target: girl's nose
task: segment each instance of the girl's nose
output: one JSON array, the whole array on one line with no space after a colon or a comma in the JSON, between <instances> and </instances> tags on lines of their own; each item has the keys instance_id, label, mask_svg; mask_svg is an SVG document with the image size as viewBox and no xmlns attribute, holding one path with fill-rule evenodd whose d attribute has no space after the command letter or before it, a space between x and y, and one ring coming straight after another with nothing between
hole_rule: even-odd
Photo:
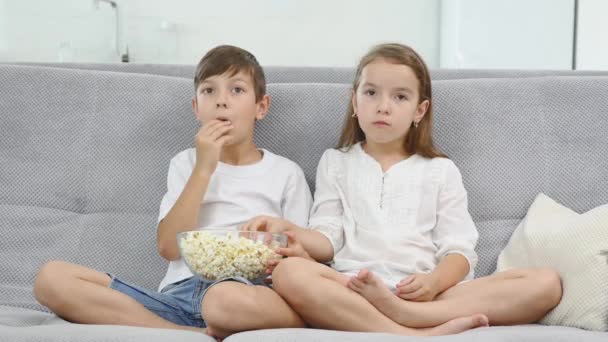
<instances>
[{"instance_id":1,"label":"girl's nose","mask_svg":"<svg viewBox=\"0 0 608 342\"><path fill-rule=\"evenodd\" d=\"M383 98L382 98L379 103L377 109L377 113L380 114L389 114L389 109L388 100Z\"/></svg>"}]
</instances>

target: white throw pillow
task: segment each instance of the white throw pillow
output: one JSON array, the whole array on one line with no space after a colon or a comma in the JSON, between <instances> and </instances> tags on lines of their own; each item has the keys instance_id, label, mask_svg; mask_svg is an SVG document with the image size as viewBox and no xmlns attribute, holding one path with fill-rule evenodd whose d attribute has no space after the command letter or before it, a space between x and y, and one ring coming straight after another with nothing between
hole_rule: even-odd
<instances>
[{"instance_id":1,"label":"white throw pillow","mask_svg":"<svg viewBox=\"0 0 608 342\"><path fill-rule=\"evenodd\" d=\"M604 331L608 330L608 204L598 207L583 214L579 214L557 203L543 194L539 194L529 209L526 216L515 230L509 242L498 258L497 272L515 268L538 267L549 267L558 272L562 279L563 295L560 304L546 315L539 323L549 325L556 325L576 327L589 330Z\"/></svg>"}]
</instances>

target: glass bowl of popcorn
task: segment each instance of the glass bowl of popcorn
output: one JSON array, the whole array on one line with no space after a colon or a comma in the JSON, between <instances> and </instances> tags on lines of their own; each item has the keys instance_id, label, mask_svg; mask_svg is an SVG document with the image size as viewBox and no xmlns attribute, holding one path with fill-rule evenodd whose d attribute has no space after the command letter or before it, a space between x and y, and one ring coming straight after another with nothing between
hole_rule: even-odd
<instances>
[{"instance_id":1,"label":"glass bowl of popcorn","mask_svg":"<svg viewBox=\"0 0 608 342\"><path fill-rule=\"evenodd\" d=\"M204 230L189 231L178 233L177 240L181 256L192 273L199 276L205 281L211 282L230 277L243 277L254 283L260 283L266 276L267 262L272 259L283 258L276 253L276 248L287 247L287 238L284 234L254 231L221 230L215 229L202 229Z\"/></svg>"}]
</instances>

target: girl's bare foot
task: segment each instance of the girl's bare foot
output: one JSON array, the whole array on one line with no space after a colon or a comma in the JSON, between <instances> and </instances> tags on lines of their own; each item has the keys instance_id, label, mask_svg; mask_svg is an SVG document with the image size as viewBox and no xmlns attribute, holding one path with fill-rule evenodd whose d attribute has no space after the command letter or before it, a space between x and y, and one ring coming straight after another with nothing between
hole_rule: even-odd
<instances>
[{"instance_id":1,"label":"girl's bare foot","mask_svg":"<svg viewBox=\"0 0 608 342\"><path fill-rule=\"evenodd\" d=\"M354 276L348 281L347 286L352 290L358 293L365 298L381 312L394 321L400 324L404 325L403 319L401 318L404 313L403 300L390 291L390 290L382 280L377 277L371 272L365 269L361 270L357 276Z\"/></svg>"},{"instance_id":2,"label":"girl's bare foot","mask_svg":"<svg viewBox=\"0 0 608 342\"><path fill-rule=\"evenodd\" d=\"M463 332L472 329L483 327L488 327L490 323L486 315L480 314L476 314L471 316L458 318L449 321L438 326L432 328L422 329L425 334L432 335L444 335L455 334Z\"/></svg>"},{"instance_id":3,"label":"girl's bare foot","mask_svg":"<svg viewBox=\"0 0 608 342\"><path fill-rule=\"evenodd\" d=\"M360 294L365 298L380 311L388 317L399 324L408 327L406 319L409 315L416 314L410 312L407 301L403 300L390 290L382 280L369 271L363 268L358 275L351 278L347 284L350 289ZM453 334L480 327L486 327L490 324L487 316L480 314L470 316L460 317L431 328L421 329L423 334L438 335Z\"/></svg>"}]
</instances>

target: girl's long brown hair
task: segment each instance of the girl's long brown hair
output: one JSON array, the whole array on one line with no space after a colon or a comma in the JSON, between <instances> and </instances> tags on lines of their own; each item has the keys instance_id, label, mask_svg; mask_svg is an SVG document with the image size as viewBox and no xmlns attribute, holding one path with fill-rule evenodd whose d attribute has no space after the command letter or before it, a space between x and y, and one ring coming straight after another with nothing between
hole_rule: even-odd
<instances>
[{"instance_id":1,"label":"girl's long brown hair","mask_svg":"<svg viewBox=\"0 0 608 342\"><path fill-rule=\"evenodd\" d=\"M363 68L376 59L384 59L392 63L405 65L411 68L418 80L419 86L418 90L419 96L418 105L425 100L429 100L429 106L426 113L423 118L419 123L417 129L411 126L404 141L404 149L409 155L418 154L427 158L440 157L447 157L434 146L431 135L432 129L432 113L433 115L431 96L432 93L430 76L426 65L422 59L413 49L408 46L395 43L389 44L381 44L374 47L362 58L357 68L355 79L353 85L353 92L356 92L360 84L360 79ZM347 150L355 144L365 140L365 135L359 124L357 119L352 117L354 110L353 104L351 100L337 149Z\"/></svg>"}]
</instances>

